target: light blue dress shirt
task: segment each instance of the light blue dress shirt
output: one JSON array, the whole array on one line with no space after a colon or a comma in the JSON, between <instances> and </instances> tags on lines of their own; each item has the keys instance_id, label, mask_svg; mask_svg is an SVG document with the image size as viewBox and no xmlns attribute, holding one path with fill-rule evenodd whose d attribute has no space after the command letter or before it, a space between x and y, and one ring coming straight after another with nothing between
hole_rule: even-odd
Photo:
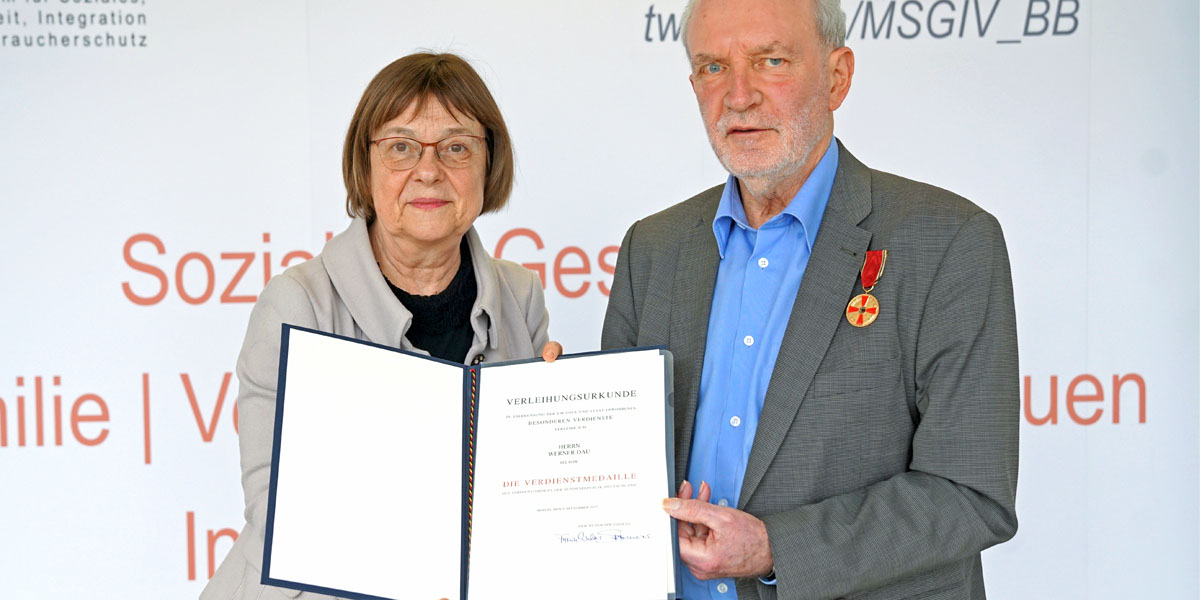
<instances>
[{"instance_id":1,"label":"light blue dress shirt","mask_svg":"<svg viewBox=\"0 0 1200 600\"><path fill-rule=\"evenodd\" d=\"M835 139L786 209L755 230L747 222L736 178L729 176L712 226L721 258L712 301L696 419L687 477L697 492L701 481L707 481L712 490L711 502L724 506L736 507L765 396L790 314L830 195L838 163L838 145ZM685 569L683 575L683 597L689 600L737 598L734 579L699 581Z\"/></svg>"}]
</instances>

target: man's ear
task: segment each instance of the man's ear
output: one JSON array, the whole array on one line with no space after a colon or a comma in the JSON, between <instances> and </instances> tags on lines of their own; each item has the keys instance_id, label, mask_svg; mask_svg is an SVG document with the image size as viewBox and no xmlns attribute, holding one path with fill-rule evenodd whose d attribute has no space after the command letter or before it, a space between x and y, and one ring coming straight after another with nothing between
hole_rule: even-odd
<instances>
[{"instance_id":1,"label":"man's ear","mask_svg":"<svg viewBox=\"0 0 1200 600\"><path fill-rule=\"evenodd\" d=\"M829 93L829 111L835 111L840 107L848 94L851 87L854 72L855 60L852 50L844 46L833 51L829 56L827 64L830 84Z\"/></svg>"}]
</instances>

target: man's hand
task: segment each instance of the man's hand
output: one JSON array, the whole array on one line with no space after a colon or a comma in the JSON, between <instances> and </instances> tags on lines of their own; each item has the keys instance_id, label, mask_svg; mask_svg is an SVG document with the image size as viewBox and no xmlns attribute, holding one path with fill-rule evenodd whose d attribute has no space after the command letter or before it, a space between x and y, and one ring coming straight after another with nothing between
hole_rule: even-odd
<instances>
[{"instance_id":1,"label":"man's hand","mask_svg":"<svg viewBox=\"0 0 1200 600\"><path fill-rule=\"evenodd\" d=\"M680 488L678 497L663 500L663 509L678 521L679 556L692 574L701 580L731 577L763 576L769 573L774 565L765 524L754 516L739 510L709 504L711 490L706 482L702 482L697 499L691 499L692 485L685 481Z\"/></svg>"},{"instance_id":2,"label":"man's hand","mask_svg":"<svg viewBox=\"0 0 1200 600\"><path fill-rule=\"evenodd\" d=\"M563 353L563 348L560 343L553 341L549 341L544 347L542 351L541 356L546 363L553 362Z\"/></svg>"}]
</instances>

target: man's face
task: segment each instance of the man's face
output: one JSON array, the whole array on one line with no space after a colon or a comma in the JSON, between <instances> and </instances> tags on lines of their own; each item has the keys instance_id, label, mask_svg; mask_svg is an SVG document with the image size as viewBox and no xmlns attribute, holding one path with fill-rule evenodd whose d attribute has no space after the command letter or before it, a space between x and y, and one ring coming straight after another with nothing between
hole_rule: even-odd
<instances>
[{"instance_id":1,"label":"man's face","mask_svg":"<svg viewBox=\"0 0 1200 600\"><path fill-rule=\"evenodd\" d=\"M700 0L694 10L687 37L692 69L691 80L712 147L725 168L736 177L763 177L777 180L803 169L817 144L833 129L828 52L819 41L812 0Z\"/></svg>"}]
</instances>

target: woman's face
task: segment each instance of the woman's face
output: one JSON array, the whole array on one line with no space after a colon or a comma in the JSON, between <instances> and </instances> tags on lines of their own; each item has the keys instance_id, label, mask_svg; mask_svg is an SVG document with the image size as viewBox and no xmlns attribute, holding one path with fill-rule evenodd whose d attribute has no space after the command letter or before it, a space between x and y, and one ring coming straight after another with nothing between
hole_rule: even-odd
<instances>
[{"instance_id":1,"label":"woman's face","mask_svg":"<svg viewBox=\"0 0 1200 600\"><path fill-rule=\"evenodd\" d=\"M434 146L425 147L418 163L414 167L394 171L382 162L382 153L388 141L371 146L370 177L373 204L376 214L375 226L382 228L382 232L400 241L433 247L459 241L481 212L486 174L486 151L474 155L466 167L448 168L438 159ZM373 136L375 140L395 136L411 138L420 142L434 143L450 136L462 134L484 136L484 128L479 122L468 116L450 111L434 98L429 98L420 112L415 111L415 101L400 115L384 124Z\"/></svg>"}]
</instances>

